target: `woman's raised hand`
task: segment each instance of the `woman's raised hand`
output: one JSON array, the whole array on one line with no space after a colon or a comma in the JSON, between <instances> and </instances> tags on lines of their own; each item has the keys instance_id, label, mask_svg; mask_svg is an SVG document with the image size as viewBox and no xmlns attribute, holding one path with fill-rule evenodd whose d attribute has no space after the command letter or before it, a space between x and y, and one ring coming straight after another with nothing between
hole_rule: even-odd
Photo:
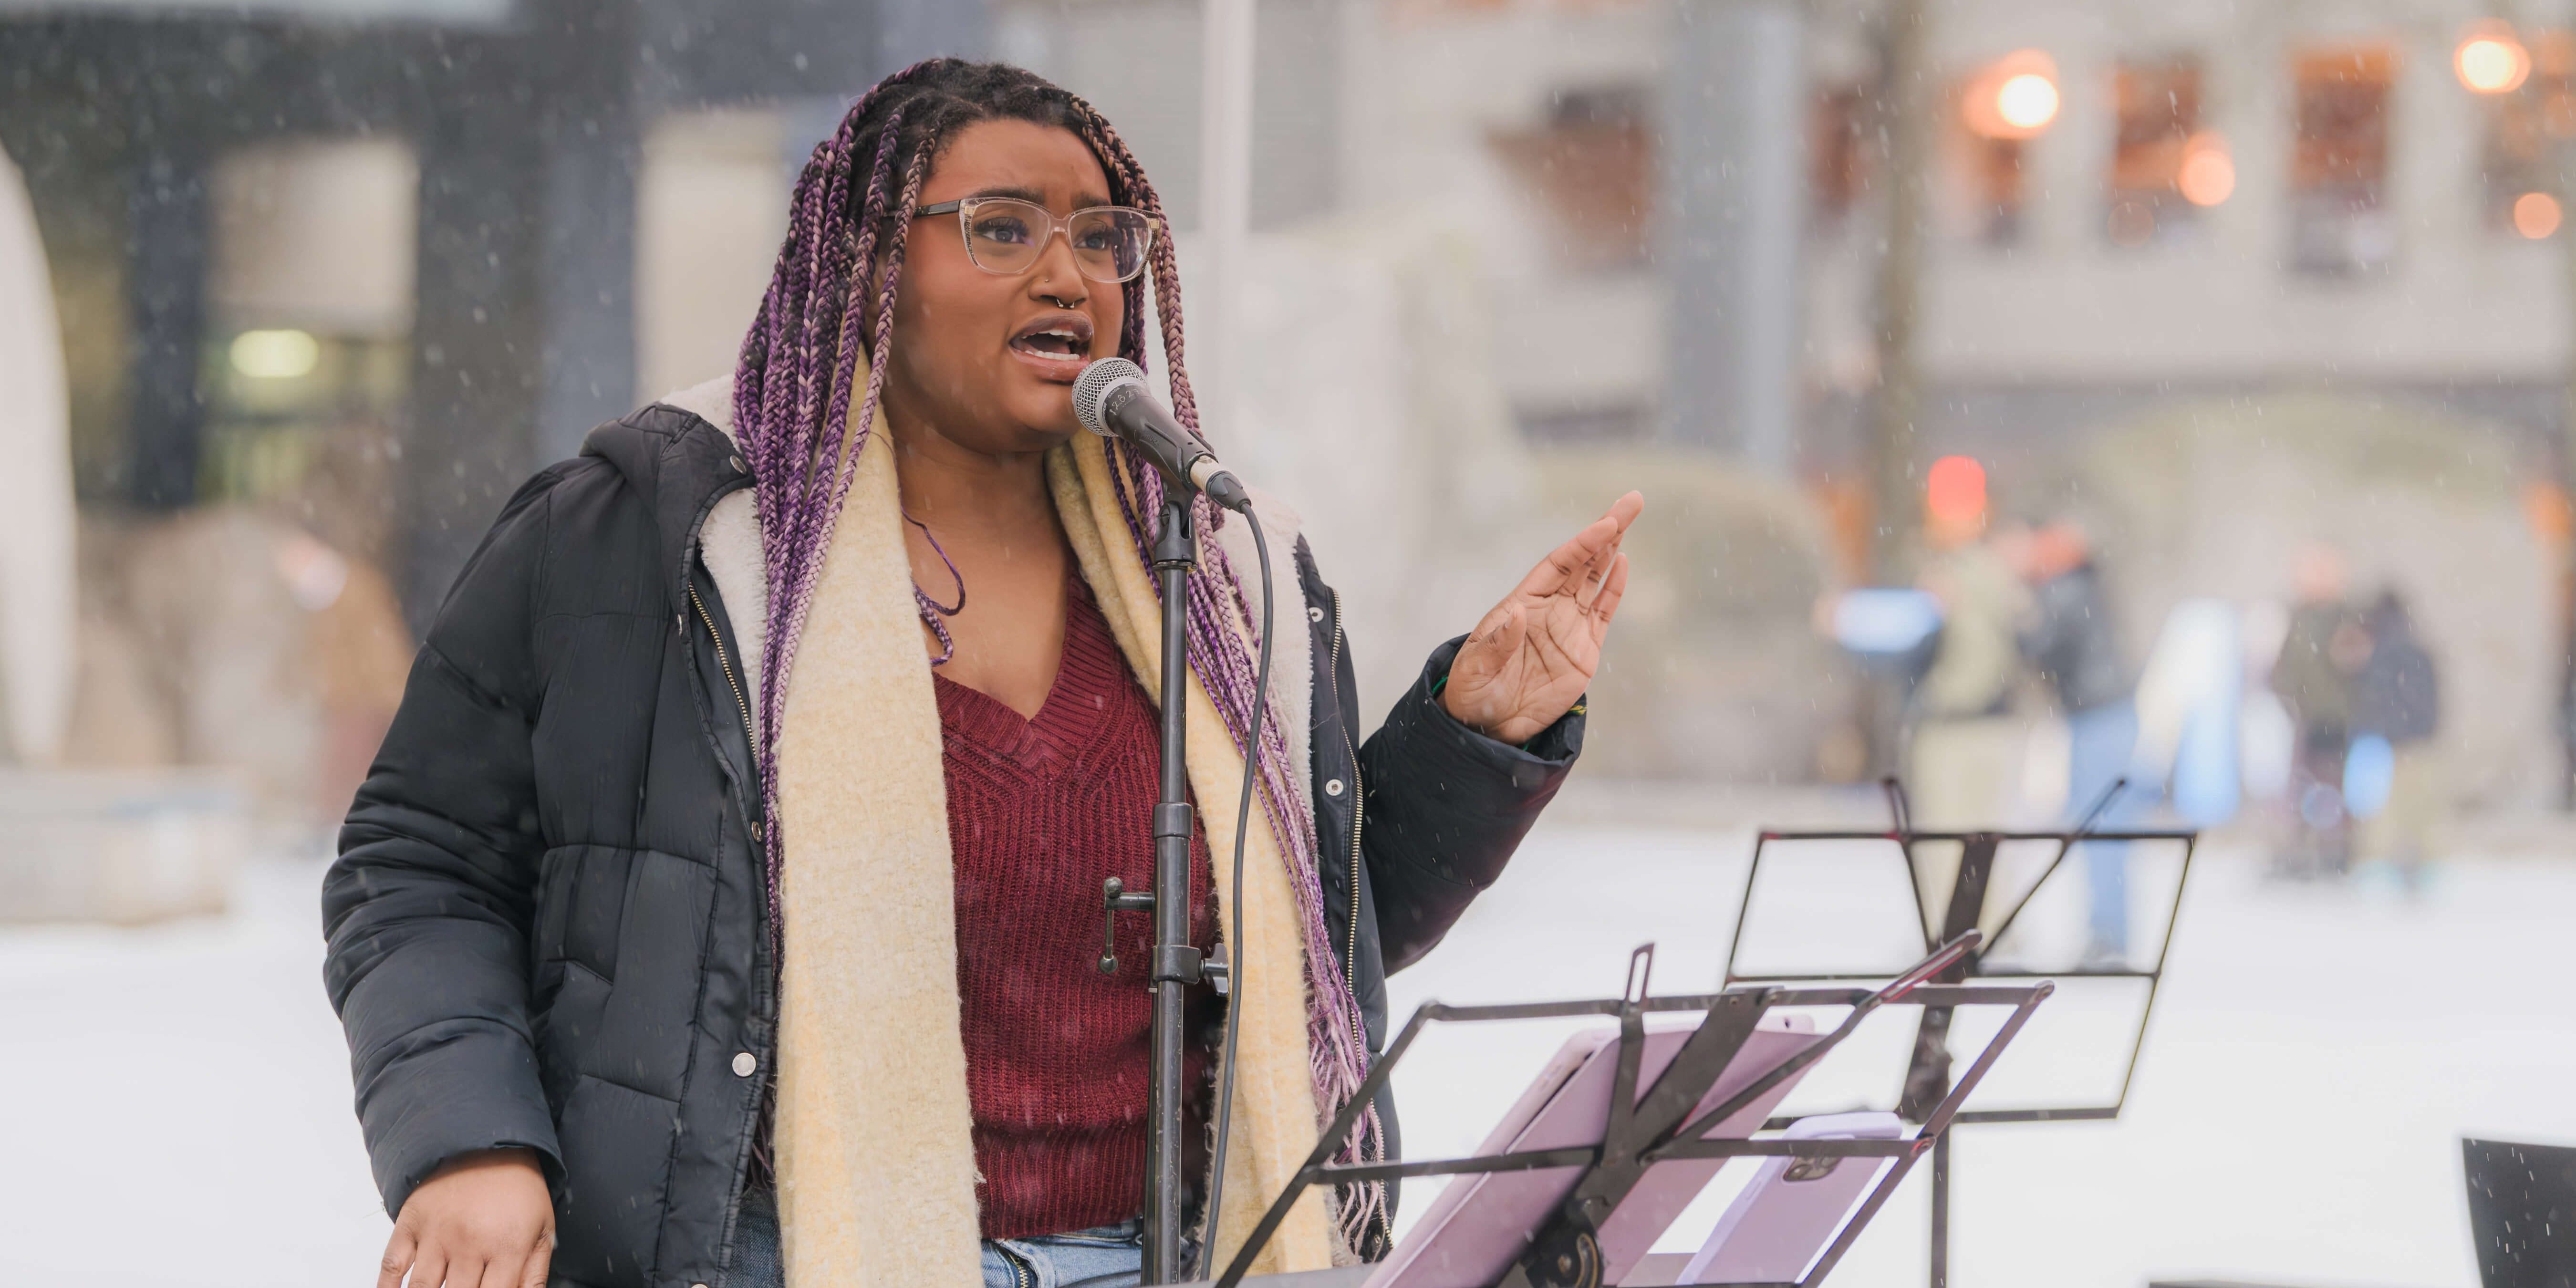
<instances>
[{"instance_id":1,"label":"woman's raised hand","mask_svg":"<svg viewBox=\"0 0 2576 1288\"><path fill-rule=\"evenodd\" d=\"M550 1193L534 1153L525 1149L498 1149L466 1154L448 1161L405 1200L381 1264L377 1288L403 1288L408 1273L411 1288L545 1288L554 1240L554 1216Z\"/></svg>"},{"instance_id":2,"label":"woman's raised hand","mask_svg":"<svg viewBox=\"0 0 2576 1288\"><path fill-rule=\"evenodd\" d=\"M1542 559L1514 590L1483 617L1456 655L1440 700L1450 715L1504 743L1522 744L1559 719L1586 690L1598 666L1603 639L1627 585L1627 563L1620 547L1627 529L1644 507L1642 494L1631 491L1614 502L1606 514Z\"/></svg>"}]
</instances>

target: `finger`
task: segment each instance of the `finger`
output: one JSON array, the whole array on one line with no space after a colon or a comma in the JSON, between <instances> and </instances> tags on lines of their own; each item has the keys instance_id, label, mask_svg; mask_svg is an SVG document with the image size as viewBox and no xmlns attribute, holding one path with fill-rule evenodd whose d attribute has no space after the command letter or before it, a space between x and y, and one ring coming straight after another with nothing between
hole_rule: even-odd
<instances>
[{"instance_id":1,"label":"finger","mask_svg":"<svg viewBox=\"0 0 2576 1288\"><path fill-rule=\"evenodd\" d=\"M1461 689L1482 686L1506 670L1519 650L1526 631L1525 609L1515 600L1507 600L1495 607L1469 636L1453 659L1446 692L1455 694Z\"/></svg>"},{"instance_id":2,"label":"finger","mask_svg":"<svg viewBox=\"0 0 2576 1288\"><path fill-rule=\"evenodd\" d=\"M485 1288L488 1283L484 1275L492 1260L489 1251L479 1250L460 1254L450 1260L447 1267L446 1288Z\"/></svg>"},{"instance_id":3,"label":"finger","mask_svg":"<svg viewBox=\"0 0 2576 1288\"><path fill-rule=\"evenodd\" d=\"M1614 517L1606 516L1583 529L1540 561L1515 589L1515 595L1541 598L1571 593L1582 584L1582 578L1600 552L1616 541L1620 530Z\"/></svg>"},{"instance_id":4,"label":"finger","mask_svg":"<svg viewBox=\"0 0 2576 1288\"><path fill-rule=\"evenodd\" d=\"M1615 613L1624 595L1628 583L1629 565L1627 557L1623 553L1615 561L1591 609L1591 616L1596 643Z\"/></svg>"},{"instance_id":5,"label":"finger","mask_svg":"<svg viewBox=\"0 0 2576 1288\"><path fill-rule=\"evenodd\" d=\"M1490 646L1495 656L1506 659L1518 652L1526 635L1527 615L1521 604L1509 603L1501 607L1505 619L1499 623L1490 640Z\"/></svg>"},{"instance_id":6,"label":"finger","mask_svg":"<svg viewBox=\"0 0 2576 1288\"><path fill-rule=\"evenodd\" d=\"M552 1237L550 1230L541 1235L537 1245L527 1260L520 1282L508 1288L546 1288L552 1249Z\"/></svg>"},{"instance_id":7,"label":"finger","mask_svg":"<svg viewBox=\"0 0 2576 1288\"><path fill-rule=\"evenodd\" d=\"M1452 684L1462 679L1480 678L1485 674L1499 669L1501 654L1495 650L1495 639L1509 620L1516 601L1507 597L1487 613L1468 634L1451 666Z\"/></svg>"},{"instance_id":8,"label":"finger","mask_svg":"<svg viewBox=\"0 0 2576 1288\"><path fill-rule=\"evenodd\" d=\"M417 1245L416 1236L410 1228L398 1223L393 1231L381 1260L377 1288L402 1288L404 1275L413 1266Z\"/></svg>"},{"instance_id":9,"label":"finger","mask_svg":"<svg viewBox=\"0 0 2576 1288\"><path fill-rule=\"evenodd\" d=\"M439 1288L447 1281L449 1265L448 1253L444 1247L434 1243L421 1251L411 1269L407 1288Z\"/></svg>"},{"instance_id":10,"label":"finger","mask_svg":"<svg viewBox=\"0 0 2576 1288\"><path fill-rule=\"evenodd\" d=\"M1501 670L1518 647L1525 632L1525 611L1519 600L1507 598L1487 614L1469 634L1452 664L1453 685L1460 678L1472 677L1480 679Z\"/></svg>"},{"instance_id":11,"label":"finger","mask_svg":"<svg viewBox=\"0 0 2576 1288\"><path fill-rule=\"evenodd\" d=\"M1622 536L1641 513L1645 503L1641 492L1633 490L1616 499L1605 516L1616 523Z\"/></svg>"},{"instance_id":12,"label":"finger","mask_svg":"<svg viewBox=\"0 0 2576 1288\"><path fill-rule=\"evenodd\" d=\"M527 1288L529 1269L540 1265L541 1243L526 1249L500 1253L485 1264L476 1283L478 1288ZM543 1278L541 1272L535 1282L543 1288Z\"/></svg>"},{"instance_id":13,"label":"finger","mask_svg":"<svg viewBox=\"0 0 2576 1288\"><path fill-rule=\"evenodd\" d=\"M1598 552L1586 571L1583 582L1576 594L1577 606L1588 612L1606 583L1611 570L1622 556L1620 552L1624 536L1615 538Z\"/></svg>"},{"instance_id":14,"label":"finger","mask_svg":"<svg viewBox=\"0 0 2576 1288\"><path fill-rule=\"evenodd\" d=\"M1488 616L1489 630L1482 627L1452 661L1451 675L1438 701L1451 715L1472 726L1482 728L1490 723L1498 706L1496 678L1503 673L1520 650L1527 631L1527 614L1519 602L1507 601Z\"/></svg>"}]
</instances>

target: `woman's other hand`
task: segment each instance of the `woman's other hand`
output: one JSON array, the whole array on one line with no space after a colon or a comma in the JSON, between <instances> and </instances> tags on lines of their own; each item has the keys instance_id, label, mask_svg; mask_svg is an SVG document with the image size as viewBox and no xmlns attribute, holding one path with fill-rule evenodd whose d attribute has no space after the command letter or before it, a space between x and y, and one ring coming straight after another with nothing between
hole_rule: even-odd
<instances>
[{"instance_id":1,"label":"woman's other hand","mask_svg":"<svg viewBox=\"0 0 2576 1288\"><path fill-rule=\"evenodd\" d=\"M1644 504L1642 494L1631 491L1614 502L1608 512L1541 560L1516 588L1482 618L1454 658L1440 702L1453 717L1504 743L1525 743L1560 718L1587 689L1597 668L1606 632L1627 585L1627 565L1620 543Z\"/></svg>"},{"instance_id":2,"label":"woman's other hand","mask_svg":"<svg viewBox=\"0 0 2576 1288\"><path fill-rule=\"evenodd\" d=\"M406 1273L413 1288L545 1288L555 1231L551 1195L533 1151L502 1148L462 1155L445 1163L405 1200L381 1263L378 1288L403 1288Z\"/></svg>"}]
</instances>

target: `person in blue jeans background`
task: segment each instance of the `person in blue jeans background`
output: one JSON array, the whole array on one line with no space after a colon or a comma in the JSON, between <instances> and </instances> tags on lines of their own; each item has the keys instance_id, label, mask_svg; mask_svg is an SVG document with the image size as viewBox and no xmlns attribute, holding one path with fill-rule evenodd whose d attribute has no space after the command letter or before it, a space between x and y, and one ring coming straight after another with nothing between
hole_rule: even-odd
<instances>
[{"instance_id":1,"label":"person in blue jeans background","mask_svg":"<svg viewBox=\"0 0 2576 1288\"><path fill-rule=\"evenodd\" d=\"M2072 516L2058 516L2032 531L2022 545L2024 571L2032 586L2031 612L2021 635L2021 649L2032 670L2051 685L2063 711L2070 742L2065 823L2071 827L2092 813L2092 827L2100 831L2128 827L2141 814L2156 790L2134 780L2133 763L2138 727L2134 698L2135 675L2126 661L2087 529ZM2088 879L2090 910L2084 963L2092 967L2126 962L2129 924L2126 843L2096 842L2078 847ZM2133 779L2095 814L2094 809L2124 776Z\"/></svg>"}]
</instances>

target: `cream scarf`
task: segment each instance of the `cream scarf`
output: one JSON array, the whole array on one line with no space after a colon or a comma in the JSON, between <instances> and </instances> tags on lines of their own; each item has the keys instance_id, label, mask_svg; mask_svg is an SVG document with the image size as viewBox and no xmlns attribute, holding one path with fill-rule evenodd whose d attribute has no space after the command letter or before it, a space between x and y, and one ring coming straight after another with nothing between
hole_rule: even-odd
<instances>
[{"instance_id":1,"label":"cream scarf","mask_svg":"<svg viewBox=\"0 0 2576 1288\"><path fill-rule=\"evenodd\" d=\"M941 730L905 553L890 440L880 416L830 544L800 646L779 746L779 806L788 846L782 893L785 928L775 1150L789 1288L980 1282L979 1217L956 983L953 870L945 809ZM1229 950L1244 965L1240 1057L1218 1265L1231 1256L1316 1142L1319 1126L1309 1066L1301 929L1281 849L1258 807L1251 814L1243 903L1245 942ZM1048 480L1079 568L1145 693L1158 697L1160 607L1117 505L1103 442L1085 434L1046 458ZM1232 927L1231 860L1242 763L1212 701L1194 677L1189 690L1189 775L1215 865L1220 926ZM756 511L747 488L719 501L703 529L701 552L740 636L736 650L757 671L767 600ZM1312 652L1293 566L1294 516L1262 504L1281 600L1270 705L1300 766L1308 762ZM1259 1274L1325 1268L1340 1258L1322 1190L1309 1190L1256 1263ZM664 399L732 433L729 377ZM1248 536L1238 522L1218 534L1236 568L1258 570ZM1247 577L1246 597L1258 615L1258 577Z\"/></svg>"}]
</instances>

